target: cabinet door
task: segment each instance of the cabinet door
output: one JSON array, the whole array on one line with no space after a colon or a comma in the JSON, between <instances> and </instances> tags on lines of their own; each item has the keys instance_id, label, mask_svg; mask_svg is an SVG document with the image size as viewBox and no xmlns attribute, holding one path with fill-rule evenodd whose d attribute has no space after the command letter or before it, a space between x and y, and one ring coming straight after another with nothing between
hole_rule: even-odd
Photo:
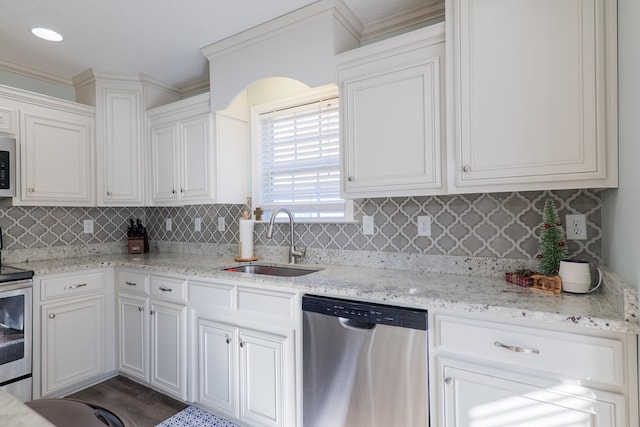
<instances>
[{"instance_id":1,"label":"cabinet door","mask_svg":"<svg viewBox=\"0 0 640 427\"><path fill-rule=\"evenodd\" d=\"M144 202L142 198L143 170L141 161L142 157L142 137L140 95L139 91L116 91L104 90L104 111L100 118L99 126L99 154L98 158L100 172L98 186L98 200L100 204L123 206L140 205Z\"/></svg>"},{"instance_id":2,"label":"cabinet door","mask_svg":"<svg viewBox=\"0 0 640 427\"><path fill-rule=\"evenodd\" d=\"M151 384L183 400L187 400L186 391L186 380L187 376L186 361L186 307L152 300L151 307L151 327L152 331L151 350L152 363Z\"/></svg>"},{"instance_id":3,"label":"cabinet door","mask_svg":"<svg viewBox=\"0 0 640 427\"><path fill-rule=\"evenodd\" d=\"M433 194L442 191L442 127L444 115L444 42L401 53L390 52L380 59L363 63L341 71L342 89L342 119L344 179L344 193L350 197L403 196Z\"/></svg>"},{"instance_id":4,"label":"cabinet door","mask_svg":"<svg viewBox=\"0 0 640 427\"><path fill-rule=\"evenodd\" d=\"M182 159L180 192L184 202L209 201L213 200L213 185L212 126L211 113L180 122L180 131L182 143L181 154Z\"/></svg>"},{"instance_id":5,"label":"cabinet door","mask_svg":"<svg viewBox=\"0 0 640 427\"><path fill-rule=\"evenodd\" d=\"M103 373L103 343L104 329L103 306L103 295L74 301L43 305L41 318L42 344L42 395L44 396Z\"/></svg>"},{"instance_id":6,"label":"cabinet door","mask_svg":"<svg viewBox=\"0 0 640 427\"><path fill-rule=\"evenodd\" d=\"M292 425L290 406L296 397L290 392L293 390L291 373L294 368L292 338L285 335L275 335L252 330L240 329L240 417L262 426L279 426Z\"/></svg>"},{"instance_id":7,"label":"cabinet door","mask_svg":"<svg viewBox=\"0 0 640 427\"><path fill-rule=\"evenodd\" d=\"M180 156L178 128L176 124L152 128L151 131L152 169L153 173L152 180L152 196L154 202L165 202L178 201L180 196L179 178Z\"/></svg>"},{"instance_id":8,"label":"cabinet door","mask_svg":"<svg viewBox=\"0 0 640 427\"><path fill-rule=\"evenodd\" d=\"M442 404L444 427L465 427L502 425L513 427L536 426L616 427L626 426L624 396L587 388L575 383L556 382L491 369L478 365L441 360L439 381L443 396Z\"/></svg>"},{"instance_id":9,"label":"cabinet door","mask_svg":"<svg viewBox=\"0 0 640 427\"><path fill-rule=\"evenodd\" d=\"M500 0L449 0L447 6L447 43L451 42L453 66L449 75L453 90L449 140L455 142L456 162L452 167L456 186L463 191L475 191L543 189L617 185L616 85L615 30L615 1L593 0L559 2L534 0L507 2Z\"/></svg>"},{"instance_id":10,"label":"cabinet door","mask_svg":"<svg viewBox=\"0 0 640 427\"><path fill-rule=\"evenodd\" d=\"M137 378L145 382L149 382L149 376L150 372L149 365L150 361L149 356L149 299L126 295L119 298L119 341L120 345L119 352L119 368L121 372Z\"/></svg>"},{"instance_id":11,"label":"cabinet door","mask_svg":"<svg viewBox=\"0 0 640 427\"><path fill-rule=\"evenodd\" d=\"M221 323L200 319L198 319L198 349L199 383L198 398L200 403L214 410L219 410L238 418L237 361L239 344L238 340L237 327Z\"/></svg>"},{"instance_id":12,"label":"cabinet door","mask_svg":"<svg viewBox=\"0 0 640 427\"><path fill-rule=\"evenodd\" d=\"M92 137L92 125L88 121L74 120L74 115L61 113L55 117L49 117L26 111L21 117L23 126L21 173L21 202L28 203L67 205L93 205L93 185L94 181Z\"/></svg>"}]
</instances>

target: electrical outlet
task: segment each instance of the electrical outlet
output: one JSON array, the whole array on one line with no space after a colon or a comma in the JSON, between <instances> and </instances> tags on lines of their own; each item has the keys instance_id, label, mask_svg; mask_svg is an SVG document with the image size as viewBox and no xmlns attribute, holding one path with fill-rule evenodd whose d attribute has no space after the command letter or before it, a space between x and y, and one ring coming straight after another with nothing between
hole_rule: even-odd
<instances>
[{"instance_id":1,"label":"electrical outlet","mask_svg":"<svg viewBox=\"0 0 640 427\"><path fill-rule=\"evenodd\" d=\"M417 219L417 235L420 236L431 236L431 217L429 216L418 216Z\"/></svg>"},{"instance_id":2,"label":"electrical outlet","mask_svg":"<svg viewBox=\"0 0 640 427\"><path fill-rule=\"evenodd\" d=\"M571 215L566 215L566 232L568 240L587 240L587 231L586 216L582 214L573 214Z\"/></svg>"},{"instance_id":3,"label":"electrical outlet","mask_svg":"<svg viewBox=\"0 0 640 427\"><path fill-rule=\"evenodd\" d=\"M194 221L194 231L197 232L201 232L201 226L202 222L201 218L195 218Z\"/></svg>"},{"instance_id":4,"label":"electrical outlet","mask_svg":"<svg viewBox=\"0 0 640 427\"><path fill-rule=\"evenodd\" d=\"M223 232L226 230L225 217L218 217L218 231Z\"/></svg>"},{"instance_id":5,"label":"electrical outlet","mask_svg":"<svg viewBox=\"0 0 640 427\"><path fill-rule=\"evenodd\" d=\"M363 235L373 235L374 233L374 217L372 216L363 216L362 219L362 231Z\"/></svg>"},{"instance_id":6,"label":"electrical outlet","mask_svg":"<svg viewBox=\"0 0 640 427\"><path fill-rule=\"evenodd\" d=\"M165 230L168 231L172 231L172 219L170 218L166 218L165 225Z\"/></svg>"},{"instance_id":7,"label":"electrical outlet","mask_svg":"<svg viewBox=\"0 0 640 427\"><path fill-rule=\"evenodd\" d=\"M94 223L92 219L86 219L83 221L84 233L91 234L94 232Z\"/></svg>"}]
</instances>

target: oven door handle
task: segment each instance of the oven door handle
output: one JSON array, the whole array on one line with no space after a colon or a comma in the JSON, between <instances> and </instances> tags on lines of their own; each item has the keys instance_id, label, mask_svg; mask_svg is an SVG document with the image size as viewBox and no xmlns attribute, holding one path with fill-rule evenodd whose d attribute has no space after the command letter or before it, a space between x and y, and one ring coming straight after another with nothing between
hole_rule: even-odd
<instances>
[{"instance_id":1,"label":"oven door handle","mask_svg":"<svg viewBox=\"0 0 640 427\"><path fill-rule=\"evenodd\" d=\"M88 286L87 285L87 283L84 283L80 284L76 284L67 286L66 285L64 289L67 290L75 289Z\"/></svg>"}]
</instances>

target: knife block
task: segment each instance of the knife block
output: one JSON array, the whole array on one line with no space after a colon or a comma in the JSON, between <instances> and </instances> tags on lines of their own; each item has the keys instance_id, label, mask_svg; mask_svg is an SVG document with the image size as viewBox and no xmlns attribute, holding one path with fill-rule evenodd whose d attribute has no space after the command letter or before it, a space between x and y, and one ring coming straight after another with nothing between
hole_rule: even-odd
<instances>
[{"instance_id":1,"label":"knife block","mask_svg":"<svg viewBox=\"0 0 640 427\"><path fill-rule=\"evenodd\" d=\"M142 238L137 238L135 239L129 239L128 242L128 253L131 254L142 254L144 251L144 239Z\"/></svg>"}]
</instances>

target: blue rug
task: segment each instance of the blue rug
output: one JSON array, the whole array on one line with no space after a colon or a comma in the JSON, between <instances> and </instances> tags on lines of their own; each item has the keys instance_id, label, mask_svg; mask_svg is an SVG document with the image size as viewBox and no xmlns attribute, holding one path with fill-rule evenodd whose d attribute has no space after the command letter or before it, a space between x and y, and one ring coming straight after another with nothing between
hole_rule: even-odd
<instances>
[{"instance_id":1,"label":"blue rug","mask_svg":"<svg viewBox=\"0 0 640 427\"><path fill-rule=\"evenodd\" d=\"M179 412L156 426L157 427L239 427L238 425L224 419L218 417L212 414L194 406L190 406Z\"/></svg>"}]
</instances>

